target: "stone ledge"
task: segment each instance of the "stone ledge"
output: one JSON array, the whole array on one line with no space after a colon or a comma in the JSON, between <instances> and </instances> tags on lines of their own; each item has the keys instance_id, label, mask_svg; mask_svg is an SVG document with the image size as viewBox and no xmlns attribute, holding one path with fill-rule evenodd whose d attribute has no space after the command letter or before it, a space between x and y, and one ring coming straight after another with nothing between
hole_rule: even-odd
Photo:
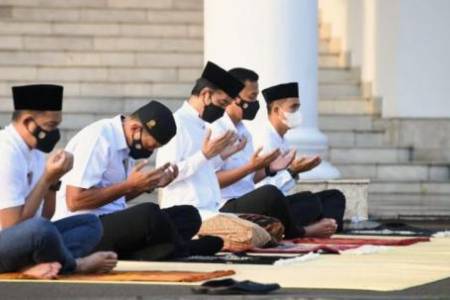
<instances>
[{"instance_id":1,"label":"stone ledge","mask_svg":"<svg viewBox=\"0 0 450 300\"><path fill-rule=\"evenodd\" d=\"M299 181L294 190L297 192L307 191L316 192L322 191L328 189L338 189L346 196L346 210L344 216L344 220L364 220L368 219L368 188L370 181L369 179L341 179L339 180L303 180Z\"/></svg>"}]
</instances>

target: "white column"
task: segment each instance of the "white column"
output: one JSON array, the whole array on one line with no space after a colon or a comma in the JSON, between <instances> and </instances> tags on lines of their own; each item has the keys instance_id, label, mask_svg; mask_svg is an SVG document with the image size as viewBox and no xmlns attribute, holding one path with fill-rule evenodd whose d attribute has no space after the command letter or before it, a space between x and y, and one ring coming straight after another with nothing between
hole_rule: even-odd
<instances>
[{"instance_id":1,"label":"white column","mask_svg":"<svg viewBox=\"0 0 450 300\"><path fill-rule=\"evenodd\" d=\"M205 0L204 11L205 61L211 60L226 68L239 67L246 67L255 70L260 76L260 85L261 89L273 85L293 81L299 82L301 107L304 117L304 121L302 126L288 134L288 138L297 148L300 155L325 155L327 148L327 138L317 127L318 114L317 107L318 82L317 15L317 0ZM312 171L302 175L302 179L325 179L336 178L340 176L339 171L325 160L321 165ZM265 109L261 109L255 121L251 122L250 126L261 126L261 122L267 122ZM264 102L261 95L260 101Z\"/></svg>"}]
</instances>

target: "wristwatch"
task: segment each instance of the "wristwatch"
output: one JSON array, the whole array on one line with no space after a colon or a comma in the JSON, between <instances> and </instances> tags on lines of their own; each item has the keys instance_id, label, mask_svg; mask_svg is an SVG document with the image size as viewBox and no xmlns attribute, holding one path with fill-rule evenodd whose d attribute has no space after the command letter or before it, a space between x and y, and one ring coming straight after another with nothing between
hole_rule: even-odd
<instances>
[{"instance_id":1,"label":"wristwatch","mask_svg":"<svg viewBox=\"0 0 450 300\"><path fill-rule=\"evenodd\" d=\"M276 171L272 171L270 170L270 166L266 166L265 169L265 175L269 177L274 177L277 173Z\"/></svg>"},{"instance_id":2,"label":"wristwatch","mask_svg":"<svg viewBox=\"0 0 450 300\"><path fill-rule=\"evenodd\" d=\"M293 179L295 180L299 180L299 174L290 169L287 169L287 170L290 174Z\"/></svg>"},{"instance_id":3,"label":"wristwatch","mask_svg":"<svg viewBox=\"0 0 450 300\"><path fill-rule=\"evenodd\" d=\"M55 183L49 187L49 190L52 191L56 192L60 190L61 185L61 181L59 179L59 181Z\"/></svg>"}]
</instances>

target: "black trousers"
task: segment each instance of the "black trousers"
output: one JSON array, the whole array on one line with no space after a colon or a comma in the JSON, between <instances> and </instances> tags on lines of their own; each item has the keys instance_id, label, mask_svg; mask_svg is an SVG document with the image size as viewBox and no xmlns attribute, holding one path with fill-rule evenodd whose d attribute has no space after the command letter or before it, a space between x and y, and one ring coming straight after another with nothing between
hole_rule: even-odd
<instances>
[{"instance_id":1,"label":"black trousers","mask_svg":"<svg viewBox=\"0 0 450 300\"><path fill-rule=\"evenodd\" d=\"M281 221L285 228L285 238L292 238L299 237L304 235L304 231L303 227L297 225L296 217L292 213L289 203L283 193L276 187L272 185L266 185L256 189L238 198L229 200L220 210L221 212L234 213L251 213L264 215L276 218Z\"/></svg>"},{"instance_id":2,"label":"black trousers","mask_svg":"<svg viewBox=\"0 0 450 300\"><path fill-rule=\"evenodd\" d=\"M307 192L301 192L286 197L290 205L292 212L296 217L296 224L303 227L311 224L323 218L331 218L336 220L338 226L337 231L340 232L343 228L343 218L345 210L345 204L346 202L344 194L338 190L326 190L317 193Z\"/></svg>"},{"instance_id":3,"label":"black trousers","mask_svg":"<svg viewBox=\"0 0 450 300\"><path fill-rule=\"evenodd\" d=\"M101 216L100 219L103 225L103 236L97 248L97 251L115 251L118 255L120 259L153 260L170 256L183 256L184 252L187 252L186 245L198 231L201 225L201 218L197 209L190 205L176 206L166 209L161 209L157 204L151 203L143 203L121 211Z\"/></svg>"}]
</instances>

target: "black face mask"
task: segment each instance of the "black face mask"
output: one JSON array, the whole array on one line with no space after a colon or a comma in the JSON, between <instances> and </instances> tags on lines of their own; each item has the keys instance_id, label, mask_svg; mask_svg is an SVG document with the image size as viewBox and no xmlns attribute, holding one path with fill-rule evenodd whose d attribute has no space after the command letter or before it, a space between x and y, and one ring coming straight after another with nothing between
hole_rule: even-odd
<instances>
[{"instance_id":1,"label":"black face mask","mask_svg":"<svg viewBox=\"0 0 450 300\"><path fill-rule=\"evenodd\" d=\"M139 139L135 139L133 138L132 144L133 145L129 146L130 150L129 155L134 159L146 159L150 157L153 153L153 151L147 150L144 147L142 141L142 129L141 132L140 137Z\"/></svg>"},{"instance_id":2,"label":"black face mask","mask_svg":"<svg viewBox=\"0 0 450 300\"><path fill-rule=\"evenodd\" d=\"M43 129L34 121L36 125L36 127L32 134L36 139L37 141L36 145L36 149L41 151L45 153L50 153L54 148L60 139L60 133L59 129L55 129L51 131L47 131Z\"/></svg>"},{"instance_id":3,"label":"black face mask","mask_svg":"<svg viewBox=\"0 0 450 300\"><path fill-rule=\"evenodd\" d=\"M224 115L225 109L221 107L216 105L211 102L211 103L205 106L201 118L205 121L209 123L211 123L222 117Z\"/></svg>"},{"instance_id":4,"label":"black face mask","mask_svg":"<svg viewBox=\"0 0 450 300\"><path fill-rule=\"evenodd\" d=\"M252 120L255 118L258 111L260 107L259 102L259 101L248 102L241 99L241 101L238 105L242 108L243 112L243 119L248 120Z\"/></svg>"}]
</instances>

